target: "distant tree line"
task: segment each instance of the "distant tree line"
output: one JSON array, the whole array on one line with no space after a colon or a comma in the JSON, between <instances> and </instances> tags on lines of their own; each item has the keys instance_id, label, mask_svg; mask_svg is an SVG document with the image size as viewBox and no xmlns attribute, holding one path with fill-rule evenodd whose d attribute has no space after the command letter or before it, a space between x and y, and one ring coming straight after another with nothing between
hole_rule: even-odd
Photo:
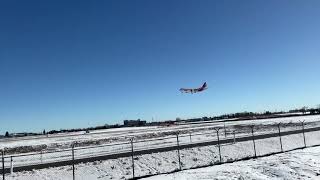
<instances>
[{"instance_id":1,"label":"distant tree line","mask_svg":"<svg viewBox=\"0 0 320 180\"><path fill-rule=\"evenodd\" d=\"M268 118L279 117L279 114L290 116L289 112L290 113L296 113L307 114L307 113L312 115L315 114L320 114L320 105L319 105L315 108L309 108L305 106L301 108L291 110L286 112L282 111L274 111L276 112L266 111L261 113L251 112L244 111L244 112L233 113L225 114L218 116L208 117L196 118L186 119L184 120L178 117L174 120L162 121L157 122L155 121L144 124L144 126L147 125L152 126L163 125L167 125L167 126L175 124L177 122L184 122L182 121L190 122L213 120L230 119L234 118L241 119L249 119L264 118ZM91 127L87 128L64 129L58 130L53 130L46 132L46 130L43 130L42 134L44 135L62 133L71 132L75 132L84 131L88 133L93 130L96 130L107 129L125 127L125 125L118 125L120 124L110 125L106 124L102 126ZM15 137L33 135L41 135L41 133L21 133L11 134L7 131L4 136L5 137ZM291 116L293 116L296 114L292 114Z\"/></svg>"},{"instance_id":2,"label":"distant tree line","mask_svg":"<svg viewBox=\"0 0 320 180\"><path fill-rule=\"evenodd\" d=\"M93 130L98 130L107 129L114 128L118 128L122 127L121 125L117 124L113 125L107 125L92 127L87 128L83 128L67 129L56 130L52 130L46 133L51 134L64 133L68 132L77 132L84 131L89 132Z\"/></svg>"},{"instance_id":3,"label":"distant tree line","mask_svg":"<svg viewBox=\"0 0 320 180\"><path fill-rule=\"evenodd\" d=\"M319 105L315 108L309 108L305 106L301 108L288 111L290 112L288 113L300 113L305 114L309 112L311 114L320 114L320 105Z\"/></svg>"},{"instance_id":4,"label":"distant tree line","mask_svg":"<svg viewBox=\"0 0 320 180\"><path fill-rule=\"evenodd\" d=\"M259 113L255 112L248 112L246 111L242 112L225 114L218 116L209 117L195 118L182 120L182 119L178 117L176 118L176 122L186 121L187 122L193 122L207 120L214 120L233 119L245 119L270 118L277 117L280 115L278 114L290 116L288 113L297 113L306 114L308 113L312 115L319 114L320 114L320 105L319 105L315 108L309 108L305 106L304 107L288 111L273 111L275 112L267 111ZM293 116L295 115L290 115Z\"/></svg>"},{"instance_id":5,"label":"distant tree line","mask_svg":"<svg viewBox=\"0 0 320 180\"><path fill-rule=\"evenodd\" d=\"M7 137L20 137L34 135L42 135L55 134L60 133L73 132L77 132L84 131L88 133L89 132L93 130L109 129L112 128L118 128L122 127L122 126L118 124L113 125L109 125L105 124L107 125L93 127L85 128L79 128L69 129L53 130L46 132L46 130L43 130L42 133L23 133L9 134L8 130L3 137L9 138Z\"/></svg>"}]
</instances>

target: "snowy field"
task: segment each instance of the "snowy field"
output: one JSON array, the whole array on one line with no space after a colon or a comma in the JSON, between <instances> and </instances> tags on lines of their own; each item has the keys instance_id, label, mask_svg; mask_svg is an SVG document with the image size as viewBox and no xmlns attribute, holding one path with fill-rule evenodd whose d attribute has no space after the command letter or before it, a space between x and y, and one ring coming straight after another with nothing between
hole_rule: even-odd
<instances>
[{"instance_id":1,"label":"snowy field","mask_svg":"<svg viewBox=\"0 0 320 180\"><path fill-rule=\"evenodd\" d=\"M275 179L292 180L296 179L307 180L307 179L314 180L320 180L320 147L314 147L301 150L297 150L281 154L255 159L225 164L204 168L183 171L171 174L165 175L160 175L143 179L145 180L201 180L205 179L238 180L266 180Z\"/></svg>"},{"instance_id":2,"label":"snowy field","mask_svg":"<svg viewBox=\"0 0 320 180\"><path fill-rule=\"evenodd\" d=\"M179 140L180 145L194 143L213 141L217 141L217 136L213 128L218 127L224 128L224 123L218 122L210 122L208 123L186 124L167 127L148 127L122 128L94 131L88 134L75 133L65 134L61 134L51 137L28 137L3 140L0 144L6 151L6 161L5 166L10 167L10 162L12 157L14 166L22 166L60 161L65 160L70 160L72 156L70 145L76 143L75 153L75 159L105 155L131 151L131 146L129 138L134 137L134 150L176 146L176 137L173 133L180 131ZM233 138L232 131L236 131L235 137L251 136L251 128L247 125L255 124L255 134L278 133L278 127L274 124L280 122L284 124L280 127L282 132L290 130L297 130L302 128L300 121L305 121L305 128L314 127L320 127L320 115L316 116L310 116L283 118L254 120L248 121L226 122L226 135L223 128L220 131L220 140ZM283 145L283 149L287 150L304 146L303 139L301 134L282 137ZM257 146L267 143L269 145L263 150L257 149L257 155L261 155L270 152L270 146L276 152L281 150L278 138L257 140ZM318 137L318 133L312 132L316 136L310 136L308 132L306 135L309 145L320 144L317 141L309 140ZM291 139L296 139L299 141L293 145L290 145ZM233 150L230 155L225 155L227 158L232 156ZM27 153L21 153L20 151L27 151ZM235 146L231 146L227 148L235 148ZM39 144L42 148L38 149Z\"/></svg>"},{"instance_id":3,"label":"snowy field","mask_svg":"<svg viewBox=\"0 0 320 180\"><path fill-rule=\"evenodd\" d=\"M162 126L139 127L108 129L104 130L92 131L89 133L82 132L72 133L65 133L46 136L32 136L16 138L0 139L0 149L6 149L7 154L11 154L33 152L39 152L42 150L49 151L67 149L71 147L75 142L77 147L85 147L92 146L115 143L124 142L128 143L129 139L133 137L137 140L147 140L154 141L154 138L159 138L168 137L169 135L173 135L178 131L186 136L187 136L191 133L195 135L198 134L206 134L202 136L200 135L195 138L203 140L213 137L207 134L212 134L213 128L218 127L224 128L224 123L228 131L227 133L231 133L234 129L240 135L242 133L246 134L251 131L247 126L253 124L257 125L256 133L268 133L271 131L277 131L275 123L283 123L287 125L282 127L283 131L302 128L300 121L306 121L306 127L320 126L320 115L315 115L313 116L288 117L282 118L266 119L239 121L231 121L226 123L213 121L204 123L190 124L183 124L166 127Z\"/></svg>"},{"instance_id":4,"label":"snowy field","mask_svg":"<svg viewBox=\"0 0 320 180\"><path fill-rule=\"evenodd\" d=\"M319 171L320 147L315 147L302 150L298 150L264 158L215 166L209 168L179 172L174 174L154 176L150 178L163 179L197 179L198 176L201 179L210 179L213 177L220 177L217 179L311 179L315 179ZM129 179L133 177L132 158L128 157L87 163L75 164L75 173L76 179L84 180L107 179ZM179 169L179 160L177 150L173 151L134 156L135 177L172 172ZM184 149L180 149L181 169L187 169L213 165L220 162L218 146L208 146ZM16 179L27 180L31 179L38 180L59 180L72 179L72 165L52 168L14 173L6 176L6 179ZM221 157L222 162L228 162L254 156L253 141L247 141L221 145ZM279 136L256 141L256 151L258 156L281 151ZM283 148L285 151L305 146L302 134L282 136ZM320 131L306 133L306 142L307 146L320 144ZM194 173L199 171L199 176ZM280 163L278 167L277 163Z\"/></svg>"}]
</instances>

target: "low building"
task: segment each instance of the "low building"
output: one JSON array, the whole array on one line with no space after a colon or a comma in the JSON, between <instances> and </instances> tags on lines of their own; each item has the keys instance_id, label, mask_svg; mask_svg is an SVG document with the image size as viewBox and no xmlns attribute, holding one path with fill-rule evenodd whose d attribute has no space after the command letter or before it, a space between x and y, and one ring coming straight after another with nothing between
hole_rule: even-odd
<instances>
[{"instance_id":1,"label":"low building","mask_svg":"<svg viewBox=\"0 0 320 180\"><path fill-rule=\"evenodd\" d=\"M124 126L126 127L141 126L145 126L146 125L146 121L138 119L139 120L124 120Z\"/></svg>"}]
</instances>

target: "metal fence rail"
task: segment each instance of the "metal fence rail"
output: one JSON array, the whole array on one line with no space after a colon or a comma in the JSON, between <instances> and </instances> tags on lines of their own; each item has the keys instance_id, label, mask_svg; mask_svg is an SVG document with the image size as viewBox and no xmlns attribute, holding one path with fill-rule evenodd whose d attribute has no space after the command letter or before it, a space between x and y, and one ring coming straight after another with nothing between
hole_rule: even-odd
<instances>
[{"instance_id":1,"label":"metal fence rail","mask_svg":"<svg viewBox=\"0 0 320 180\"><path fill-rule=\"evenodd\" d=\"M132 137L129 142L108 144L106 145L99 145L92 147L81 147L75 148L74 144L71 149L67 149L58 151L34 153L28 153L20 155L8 155L6 156L4 151L1 152L1 173L3 180L5 180L5 174L22 171L28 171L36 169L41 169L51 167L68 166L72 166L73 179L76 179L76 171L75 164L105 160L122 158L127 157L131 158L132 178L137 178L135 171L135 157L148 154L173 151L177 151L178 167L171 171L178 171L183 170L182 163L181 150L190 149L190 148L210 146L214 145L218 147L219 161L213 164L224 163L222 156L221 146L230 143L234 144L235 143L248 142L252 141L254 154L249 158L262 156L257 154L257 146L256 141L270 138L279 137L280 148L280 152L284 152L282 137L287 136L301 134L303 135L303 148L307 147L305 133L310 132L320 131L320 127L309 128L305 129L303 120L301 123L301 129L286 131L281 131L282 124L277 124L277 132L260 134L255 135L254 126L250 126L251 130L250 135L242 136L237 136L235 130L230 133L231 137L227 137L226 128L220 127L215 129L211 134L207 133L199 134L202 135L212 135L218 139L198 142L192 140L192 136L197 136L199 133L192 135L193 133L181 135L177 132L175 136L170 135L170 137L158 138L153 138L152 141L171 140L166 144L156 144L151 147L135 146L139 143L149 142L151 140L145 140L135 141ZM102 150L93 154L91 153L86 154L84 151L96 148L107 148L111 146L111 149ZM23 163L14 165L15 159L22 158L26 158L26 157L31 159ZM181 142L180 138L190 138L190 142ZM225 129L222 133L225 137L224 139L220 139L221 133L220 129ZM75 156L75 150L84 153L82 154ZM47 157L51 156L51 159L47 160L43 160L44 155ZM142 177L141 175L137 177Z\"/></svg>"}]
</instances>

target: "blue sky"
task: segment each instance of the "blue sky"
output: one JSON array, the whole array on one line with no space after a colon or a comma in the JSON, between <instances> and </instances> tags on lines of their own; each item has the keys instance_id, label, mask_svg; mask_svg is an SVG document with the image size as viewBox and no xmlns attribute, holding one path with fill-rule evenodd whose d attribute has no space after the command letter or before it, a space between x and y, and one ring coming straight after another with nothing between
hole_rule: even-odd
<instances>
[{"instance_id":1,"label":"blue sky","mask_svg":"<svg viewBox=\"0 0 320 180\"><path fill-rule=\"evenodd\" d=\"M122 123L123 119L167 120L168 119L210 116L241 111L283 110L304 106L314 106L320 103L319 69L320 65L320 22L320 2L315 0L305 1L249 1L173 0L149 1L145 0L129 1L36 1L0 1L0 132L37 131L65 128L74 128L117 123ZM177 90L182 87L196 87L207 81L209 88L206 92L196 94L182 94Z\"/></svg>"}]
</instances>

